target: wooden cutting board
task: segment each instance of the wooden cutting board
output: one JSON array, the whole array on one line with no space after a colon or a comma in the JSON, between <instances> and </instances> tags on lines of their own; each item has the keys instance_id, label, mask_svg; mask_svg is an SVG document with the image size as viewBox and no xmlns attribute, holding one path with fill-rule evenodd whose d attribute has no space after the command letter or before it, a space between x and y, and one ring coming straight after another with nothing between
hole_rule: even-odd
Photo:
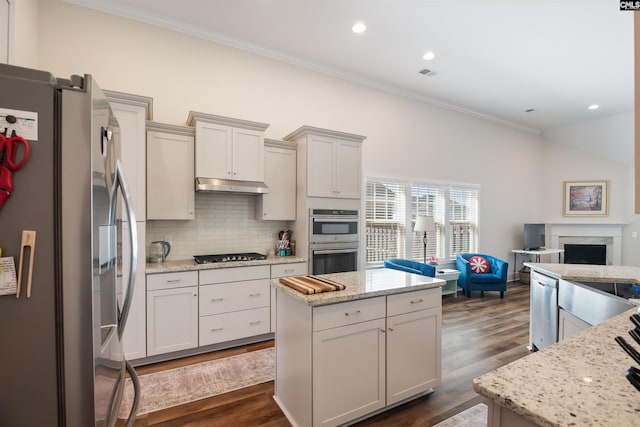
<instances>
[{"instance_id":1,"label":"wooden cutting board","mask_svg":"<svg viewBox=\"0 0 640 427\"><path fill-rule=\"evenodd\" d=\"M283 284L304 294L313 294L336 291L345 289L345 285L328 279L317 276L301 276L297 277L290 277L280 278L279 281Z\"/></svg>"}]
</instances>

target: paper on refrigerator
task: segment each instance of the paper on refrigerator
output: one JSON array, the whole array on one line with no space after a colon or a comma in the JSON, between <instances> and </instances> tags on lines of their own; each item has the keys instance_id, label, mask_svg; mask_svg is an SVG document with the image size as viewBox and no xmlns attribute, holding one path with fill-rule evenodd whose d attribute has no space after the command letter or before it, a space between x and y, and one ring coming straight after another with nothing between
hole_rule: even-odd
<instances>
[{"instance_id":1,"label":"paper on refrigerator","mask_svg":"<svg viewBox=\"0 0 640 427\"><path fill-rule=\"evenodd\" d=\"M0 295L7 295L16 294L17 279L15 265L13 257L0 257Z\"/></svg>"}]
</instances>

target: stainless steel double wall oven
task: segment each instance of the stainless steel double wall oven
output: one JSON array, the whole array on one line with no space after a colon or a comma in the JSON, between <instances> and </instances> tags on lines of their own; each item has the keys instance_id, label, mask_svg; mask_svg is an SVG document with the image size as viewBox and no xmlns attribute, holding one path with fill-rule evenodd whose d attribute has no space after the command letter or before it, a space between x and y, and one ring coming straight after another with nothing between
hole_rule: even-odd
<instances>
[{"instance_id":1,"label":"stainless steel double wall oven","mask_svg":"<svg viewBox=\"0 0 640 427\"><path fill-rule=\"evenodd\" d=\"M323 274L352 271L356 271L358 266L359 234L359 215L358 210L320 209L310 209L310 264L312 274Z\"/></svg>"}]
</instances>

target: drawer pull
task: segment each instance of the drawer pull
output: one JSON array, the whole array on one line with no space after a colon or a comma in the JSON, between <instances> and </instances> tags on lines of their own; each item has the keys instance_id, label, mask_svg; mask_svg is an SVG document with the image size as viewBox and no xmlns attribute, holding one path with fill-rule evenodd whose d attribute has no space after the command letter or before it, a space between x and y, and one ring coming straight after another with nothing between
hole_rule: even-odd
<instances>
[{"instance_id":1,"label":"drawer pull","mask_svg":"<svg viewBox=\"0 0 640 427\"><path fill-rule=\"evenodd\" d=\"M290 269L284 269L285 274L286 273L290 273L295 271L296 270L292 268Z\"/></svg>"},{"instance_id":2,"label":"drawer pull","mask_svg":"<svg viewBox=\"0 0 640 427\"><path fill-rule=\"evenodd\" d=\"M174 279L170 280L166 280L167 283L178 283L182 280L180 279Z\"/></svg>"},{"instance_id":3,"label":"drawer pull","mask_svg":"<svg viewBox=\"0 0 640 427\"><path fill-rule=\"evenodd\" d=\"M421 298L416 300L411 300L410 303L412 304L416 304L424 302L425 301Z\"/></svg>"},{"instance_id":4,"label":"drawer pull","mask_svg":"<svg viewBox=\"0 0 640 427\"><path fill-rule=\"evenodd\" d=\"M360 310L356 310L352 312L345 312L344 315L347 316L356 315L361 313L361 311Z\"/></svg>"},{"instance_id":5,"label":"drawer pull","mask_svg":"<svg viewBox=\"0 0 640 427\"><path fill-rule=\"evenodd\" d=\"M224 298L213 298L212 297L211 302L219 302L224 300Z\"/></svg>"},{"instance_id":6,"label":"drawer pull","mask_svg":"<svg viewBox=\"0 0 640 427\"><path fill-rule=\"evenodd\" d=\"M250 325L257 325L261 323L261 321L253 321L248 324Z\"/></svg>"},{"instance_id":7,"label":"drawer pull","mask_svg":"<svg viewBox=\"0 0 640 427\"><path fill-rule=\"evenodd\" d=\"M248 297L257 297L261 295L261 293L253 293L248 295L250 296Z\"/></svg>"},{"instance_id":8,"label":"drawer pull","mask_svg":"<svg viewBox=\"0 0 640 427\"><path fill-rule=\"evenodd\" d=\"M219 327L221 328L215 328L210 330L210 332L216 332L221 331L225 328Z\"/></svg>"}]
</instances>

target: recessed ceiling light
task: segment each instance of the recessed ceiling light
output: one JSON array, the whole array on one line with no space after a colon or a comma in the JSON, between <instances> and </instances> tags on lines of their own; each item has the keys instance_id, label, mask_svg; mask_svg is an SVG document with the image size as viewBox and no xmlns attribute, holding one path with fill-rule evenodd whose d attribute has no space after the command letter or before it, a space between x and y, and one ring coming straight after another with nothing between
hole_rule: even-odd
<instances>
[{"instance_id":1,"label":"recessed ceiling light","mask_svg":"<svg viewBox=\"0 0 640 427\"><path fill-rule=\"evenodd\" d=\"M364 23L360 22L357 22L353 25L352 30L355 33L361 33L365 31L366 29L366 27Z\"/></svg>"},{"instance_id":2,"label":"recessed ceiling light","mask_svg":"<svg viewBox=\"0 0 640 427\"><path fill-rule=\"evenodd\" d=\"M596 110L600 108L601 107L597 104L592 104L588 106L588 109L591 110Z\"/></svg>"},{"instance_id":3,"label":"recessed ceiling light","mask_svg":"<svg viewBox=\"0 0 640 427\"><path fill-rule=\"evenodd\" d=\"M423 55L423 59L426 60L430 60L434 59L436 55L435 54L433 51L428 51Z\"/></svg>"}]
</instances>

